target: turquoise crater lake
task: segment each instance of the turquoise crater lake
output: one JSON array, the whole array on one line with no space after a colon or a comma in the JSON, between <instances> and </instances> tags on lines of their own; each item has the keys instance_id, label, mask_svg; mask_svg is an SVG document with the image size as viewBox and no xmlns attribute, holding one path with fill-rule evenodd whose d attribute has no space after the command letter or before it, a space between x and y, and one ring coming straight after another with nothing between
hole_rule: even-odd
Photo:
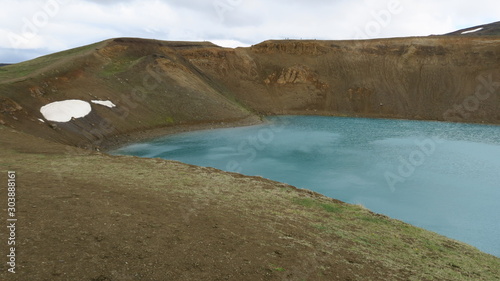
<instances>
[{"instance_id":1,"label":"turquoise crater lake","mask_svg":"<svg viewBox=\"0 0 500 281\"><path fill-rule=\"evenodd\" d=\"M152 141L128 145L111 152L117 154L164 158L201 166L207 166L248 175L256 175L315 191L346 202L363 205L371 210L473 245L483 251L500 257L500 127L496 126L414 121L310 116L279 116L268 118L268 123L256 126L191 132L159 138Z\"/></svg>"}]
</instances>

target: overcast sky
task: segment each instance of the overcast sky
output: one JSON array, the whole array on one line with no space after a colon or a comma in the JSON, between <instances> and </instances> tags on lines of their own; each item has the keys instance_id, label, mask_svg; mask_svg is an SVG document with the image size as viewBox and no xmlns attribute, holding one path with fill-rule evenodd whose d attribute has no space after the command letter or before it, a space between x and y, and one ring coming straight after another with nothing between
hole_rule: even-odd
<instances>
[{"instance_id":1,"label":"overcast sky","mask_svg":"<svg viewBox=\"0 0 500 281\"><path fill-rule=\"evenodd\" d=\"M450 0L248 0L0 0L0 62L15 63L43 55L116 37L136 37L166 40L209 41L226 47L248 46L270 39L362 39L441 34L486 23L500 21L500 2L496 0L478 0L474 1Z\"/></svg>"}]
</instances>

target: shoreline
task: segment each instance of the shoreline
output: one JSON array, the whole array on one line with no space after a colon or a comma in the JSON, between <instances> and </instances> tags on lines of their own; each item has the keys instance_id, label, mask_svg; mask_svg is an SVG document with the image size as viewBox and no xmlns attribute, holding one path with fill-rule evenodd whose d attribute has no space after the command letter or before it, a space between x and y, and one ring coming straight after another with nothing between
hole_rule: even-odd
<instances>
[{"instance_id":1,"label":"shoreline","mask_svg":"<svg viewBox=\"0 0 500 281\"><path fill-rule=\"evenodd\" d=\"M500 126L500 124L493 123L465 122L456 122L443 120L421 119L410 119L399 117L363 116L348 116L341 114L334 114L323 112L311 112L311 114L307 114L295 112L285 112L282 114L260 115L251 115L242 119L213 121L204 123L176 124L170 126L153 128L142 129L108 137L101 141L98 145L94 143L94 147L99 149L102 152L107 152L133 143L146 141L165 136L187 132L208 130L226 128L233 128L257 125L266 123L265 118L269 116L285 116L289 115L300 116L316 116L333 117L356 118L379 119L410 121L437 122L441 123L458 124L484 125L489 126Z\"/></svg>"},{"instance_id":2,"label":"shoreline","mask_svg":"<svg viewBox=\"0 0 500 281\"><path fill-rule=\"evenodd\" d=\"M169 126L153 128L147 128L107 137L101 141L98 145L94 143L94 147L99 149L102 152L107 152L133 143L146 141L165 136L188 132L227 128L233 128L257 125L266 123L265 118L271 116L285 116L289 115L296 116L317 116L332 117L355 118L378 119L410 121L437 122L441 123L458 124L482 125L491 126L500 126L500 124L495 123L473 122L457 122L442 120L424 119L410 119L399 117L377 116L349 116L341 114L333 114L329 112L318 111L309 113L288 111L281 114L257 115L251 115L241 119L231 120L224 120L185 124L176 124Z\"/></svg>"},{"instance_id":3,"label":"shoreline","mask_svg":"<svg viewBox=\"0 0 500 281\"><path fill-rule=\"evenodd\" d=\"M122 134L113 135L104 139L100 144L95 146L97 148L102 152L107 153L110 151L133 143L146 141L165 136L187 132L208 130L226 128L231 128L251 126L265 123L264 116L251 115L242 119L234 120L214 121L205 123L191 124L176 124L171 126L154 128L147 129L143 129Z\"/></svg>"}]
</instances>

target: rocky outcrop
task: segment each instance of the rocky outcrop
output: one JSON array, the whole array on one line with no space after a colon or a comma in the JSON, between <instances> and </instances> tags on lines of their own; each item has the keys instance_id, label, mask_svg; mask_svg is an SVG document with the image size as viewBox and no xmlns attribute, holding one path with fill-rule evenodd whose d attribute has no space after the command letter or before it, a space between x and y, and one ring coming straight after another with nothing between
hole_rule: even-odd
<instances>
[{"instance_id":1,"label":"rocky outcrop","mask_svg":"<svg viewBox=\"0 0 500 281\"><path fill-rule=\"evenodd\" d=\"M19 104L12 100L8 98L0 97L0 113L5 113L12 114L16 112L21 111L23 108Z\"/></svg>"},{"instance_id":2,"label":"rocky outcrop","mask_svg":"<svg viewBox=\"0 0 500 281\"><path fill-rule=\"evenodd\" d=\"M329 85L318 80L318 75L309 68L303 65L295 65L290 67L282 69L280 72L275 72L268 76L264 81L267 84L276 84L280 85L293 84L310 84L319 88L326 87Z\"/></svg>"},{"instance_id":3,"label":"rocky outcrop","mask_svg":"<svg viewBox=\"0 0 500 281\"><path fill-rule=\"evenodd\" d=\"M316 56L328 53L330 50L326 47L321 44L318 44L316 40L269 40L256 45L251 47L251 50L256 53L267 54L281 54L304 55L312 55Z\"/></svg>"},{"instance_id":4,"label":"rocky outcrop","mask_svg":"<svg viewBox=\"0 0 500 281\"><path fill-rule=\"evenodd\" d=\"M472 95L485 79L491 84L499 80L500 54L497 49L500 42L498 38L477 38L427 37L356 41L306 41L301 43L292 41L267 41L247 49L230 50L236 54L244 52L254 63L247 64L258 66L251 71L258 73L257 78L249 78L246 71L241 71L241 65L233 55L226 56L224 60L229 70L222 76L214 69L213 65L193 63L204 73L209 74L225 85L238 100L261 114L317 114L416 119L451 121L445 113L456 105L460 105ZM499 123L500 119L498 112L499 100L495 89L490 95L466 115L460 122L476 122Z\"/></svg>"}]
</instances>

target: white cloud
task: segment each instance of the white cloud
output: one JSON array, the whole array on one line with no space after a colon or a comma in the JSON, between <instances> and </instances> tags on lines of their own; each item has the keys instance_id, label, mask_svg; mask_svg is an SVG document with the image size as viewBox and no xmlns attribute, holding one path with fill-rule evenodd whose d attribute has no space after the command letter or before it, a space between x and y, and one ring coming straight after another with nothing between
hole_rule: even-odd
<instances>
[{"instance_id":1,"label":"white cloud","mask_svg":"<svg viewBox=\"0 0 500 281\"><path fill-rule=\"evenodd\" d=\"M0 0L0 62L13 62L48 53L92 43L114 37L135 37L154 38L163 40L214 41L226 46L251 45L269 39L295 38L336 39L345 39L382 37L421 36L444 33L481 24L497 21L497 12L500 5L496 0L461 1L401 0L310 0L306 1L294 0L152 0L22 0L16 1ZM389 6L400 3L401 11L397 13L389 13ZM16 56L12 56L13 50L17 50Z\"/></svg>"},{"instance_id":2,"label":"white cloud","mask_svg":"<svg viewBox=\"0 0 500 281\"><path fill-rule=\"evenodd\" d=\"M217 40L211 40L211 42L219 46L229 48L245 47L249 47L251 45L235 40L219 40L215 39Z\"/></svg>"}]
</instances>

